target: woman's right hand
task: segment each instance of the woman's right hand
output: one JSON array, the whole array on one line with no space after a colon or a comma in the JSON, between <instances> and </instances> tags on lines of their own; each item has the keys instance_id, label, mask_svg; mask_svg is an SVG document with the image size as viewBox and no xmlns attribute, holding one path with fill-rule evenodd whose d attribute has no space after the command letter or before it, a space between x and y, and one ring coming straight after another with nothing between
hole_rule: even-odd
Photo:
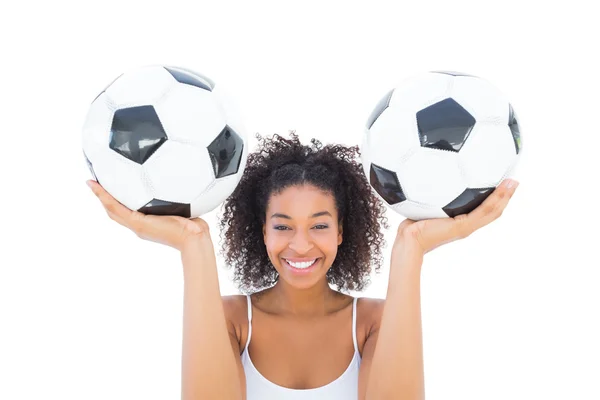
<instances>
[{"instance_id":1,"label":"woman's right hand","mask_svg":"<svg viewBox=\"0 0 600 400\"><path fill-rule=\"evenodd\" d=\"M119 202L106 191L100 184L93 180L88 180L87 183L91 188L94 194L98 197L110 218L120 224L130 229L139 237L143 239L166 245L181 251L186 240L194 236L203 237L210 239L209 228L207 223L200 218L189 219L178 216L161 216L149 215L129 209Z\"/></svg>"}]
</instances>

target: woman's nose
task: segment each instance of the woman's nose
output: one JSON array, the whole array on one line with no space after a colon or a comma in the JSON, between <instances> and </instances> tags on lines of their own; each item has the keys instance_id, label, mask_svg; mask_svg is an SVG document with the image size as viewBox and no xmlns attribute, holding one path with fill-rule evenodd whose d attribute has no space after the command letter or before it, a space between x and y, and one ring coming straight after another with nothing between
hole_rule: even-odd
<instances>
[{"instance_id":1,"label":"woman's nose","mask_svg":"<svg viewBox=\"0 0 600 400\"><path fill-rule=\"evenodd\" d=\"M304 254L311 250L314 246L308 235L300 232L300 233L295 234L292 240L289 245L292 250L298 254Z\"/></svg>"}]
</instances>

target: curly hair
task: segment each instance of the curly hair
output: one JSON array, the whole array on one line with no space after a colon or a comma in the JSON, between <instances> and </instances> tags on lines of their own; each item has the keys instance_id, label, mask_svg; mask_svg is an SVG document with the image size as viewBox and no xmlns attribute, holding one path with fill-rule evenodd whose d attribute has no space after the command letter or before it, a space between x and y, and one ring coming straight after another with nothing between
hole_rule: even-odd
<instances>
[{"instance_id":1,"label":"curly hair","mask_svg":"<svg viewBox=\"0 0 600 400\"><path fill-rule=\"evenodd\" d=\"M338 221L343 227L343 239L331 268L327 271L327 281L342 291L352 290L361 291L370 283L369 277L373 266L378 273L383 260L381 252L385 242L380 226L388 227L384 204L373 193L359 160L360 152L358 146L349 147L331 144L324 147L321 142L313 138L310 146L302 145L294 131L290 131L290 140L276 134L269 139L256 134L260 149L248 155L245 170L237 187L223 204L220 225L221 252L228 268L234 267L234 282L242 292L247 294L274 285L280 276L271 263L263 239L263 226L266 220L266 210L270 196L291 186L309 184L333 194L338 214Z\"/></svg>"}]
</instances>

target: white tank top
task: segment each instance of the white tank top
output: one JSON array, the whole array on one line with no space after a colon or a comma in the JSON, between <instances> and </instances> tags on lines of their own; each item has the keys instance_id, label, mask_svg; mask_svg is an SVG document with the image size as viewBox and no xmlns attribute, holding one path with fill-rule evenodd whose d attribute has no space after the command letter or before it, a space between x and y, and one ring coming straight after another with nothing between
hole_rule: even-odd
<instances>
[{"instance_id":1,"label":"white tank top","mask_svg":"<svg viewBox=\"0 0 600 400\"><path fill-rule=\"evenodd\" d=\"M252 330L252 309L250 296L247 296L249 329L248 338L241 359L246 378L246 384L247 400L277 400L281 399L290 400L358 400L358 385L359 369L361 362L361 358L358 348L356 336L356 311L357 297L353 302L352 325L352 331L354 347L354 355L348 367L338 378L326 385L317 388L309 389L292 389L280 386L266 379L255 367L248 354L248 347L250 343Z\"/></svg>"}]
</instances>

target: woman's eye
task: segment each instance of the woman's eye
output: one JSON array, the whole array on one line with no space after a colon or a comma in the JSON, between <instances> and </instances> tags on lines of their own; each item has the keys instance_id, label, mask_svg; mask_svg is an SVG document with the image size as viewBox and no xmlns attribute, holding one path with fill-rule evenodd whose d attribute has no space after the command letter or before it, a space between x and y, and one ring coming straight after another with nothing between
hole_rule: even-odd
<instances>
[{"instance_id":1,"label":"woman's eye","mask_svg":"<svg viewBox=\"0 0 600 400\"><path fill-rule=\"evenodd\" d=\"M315 228L318 230L327 229L328 227L327 225L320 224L315 226ZM274 229L277 230L283 231L285 230L289 230L289 228L285 226L275 226Z\"/></svg>"}]
</instances>

